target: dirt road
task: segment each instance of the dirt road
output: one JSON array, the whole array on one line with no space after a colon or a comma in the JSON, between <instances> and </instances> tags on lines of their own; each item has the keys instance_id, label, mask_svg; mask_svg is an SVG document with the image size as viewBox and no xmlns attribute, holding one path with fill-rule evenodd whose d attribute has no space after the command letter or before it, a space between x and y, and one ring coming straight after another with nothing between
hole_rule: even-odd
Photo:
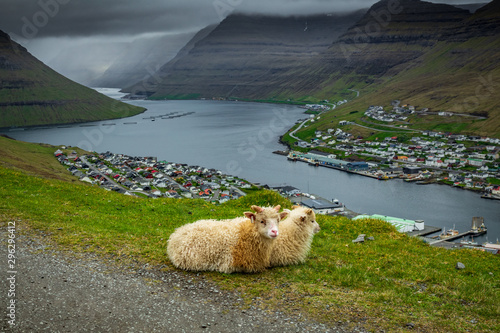
<instances>
[{"instance_id":1,"label":"dirt road","mask_svg":"<svg viewBox=\"0 0 500 333\"><path fill-rule=\"evenodd\" d=\"M277 311L266 312L255 305L247 307L237 293L222 291L213 283L196 274L173 271L165 272L159 267L151 268L144 266L116 264L115 260L104 259L93 254L80 254L64 252L48 247L42 238L24 234L16 237L16 253L15 274L8 274L7 259L7 242L2 242L1 272L1 292L3 319L0 326L1 332L190 332L349 332L343 328L331 327L305 320L300 313L289 316ZM10 326L7 306L13 298L15 302L15 326ZM15 296L9 295L12 280L6 279L15 276Z\"/></svg>"}]
</instances>

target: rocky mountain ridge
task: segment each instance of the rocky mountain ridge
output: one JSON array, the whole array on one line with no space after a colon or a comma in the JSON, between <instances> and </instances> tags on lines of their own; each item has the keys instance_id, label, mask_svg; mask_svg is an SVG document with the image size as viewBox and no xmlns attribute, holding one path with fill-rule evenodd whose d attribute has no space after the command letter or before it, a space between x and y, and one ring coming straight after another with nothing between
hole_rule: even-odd
<instances>
[{"instance_id":1,"label":"rocky mountain ridge","mask_svg":"<svg viewBox=\"0 0 500 333\"><path fill-rule=\"evenodd\" d=\"M255 96L274 88L270 78L292 70L301 66L325 49L363 15L363 10L358 12L342 15L325 15L286 17L234 14L229 16L204 37L196 36L189 49L164 66L155 74L155 78L126 89L125 91L149 96L153 98L193 96L205 97L220 96L245 96L247 90L253 90Z\"/></svg>"}]
</instances>

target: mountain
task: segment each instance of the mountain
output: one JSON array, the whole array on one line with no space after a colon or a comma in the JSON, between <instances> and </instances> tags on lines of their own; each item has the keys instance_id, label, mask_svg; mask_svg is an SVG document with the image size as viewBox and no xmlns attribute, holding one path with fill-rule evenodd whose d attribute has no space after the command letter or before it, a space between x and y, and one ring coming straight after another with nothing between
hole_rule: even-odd
<instances>
[{"instance_id":1,"label":"mountain","mask_svg":"<svg viewBox=\"0 0 500 333\"><path fill-rule=\"evenodd\" d=\"M435 48L443 34L452 35L458 26L471 15L468 11L447 5L430 3L417 0L402 0L397 2L397 6L392 8L394 1L384 0L373 5L364 16L317 58L313 66L296 77L308 77L308 73L312 72L317 82L316 86L304 85L300 79L290 81L289 85L294 93L303 94L322 95L331 94L342 86L349 84L361 87L372 84L380 84L388 77L392 77L399 74L401 70L400 66L406 67L416 65L412 63Z\"/></svg>"},{"instance_id":2,"label":"mountain","mask_svg":"<svg viewBox=\"0 0 500 333\"><path fill-rule=\"evenodd\" d=\"M129 43L120 51L120 56L112 61L105 72L89 81L86 85L93 87L103 87L124 88L146 79L157 71L163 65L176 56L178 52L196 33L183 33L181 34L169 35L157 37L139 38Z\"/></svg>"},{"instance_id":3,"label":"mountain","mask_svg":"<svg viewBox=\"0 0 500 333\"><path fill-rule=\"evenodd\" d=\"M316 101L331 99L350 88L360 91L360 97L348 106L352 110L363 110L372 104L387 105L393 99L404 100L411 104L439 111L450 111L488 116L485 121L463 125L462 129L476 133L497 135L500 130L500 101L494 97L498 87L495 78L500 76L500 69L496 64L500 55L499 0L494 0L473 13L468 10L449 5L415 0L381 0L368 10L349 15L337 16L320 15L313 17L271 17L236 15L229 16L204 38L198 41L188 53L162 67L155 76L156 80L145 85L130 87L133 91L155 98L208 98L217 97L260 100L294 101Z\"/></svg>"},{"instance_id":4,"label":"mountain","mask_svg":"<svg viewBox=\"0 0 500 333\"><path fill-rule=\"evenodd\" d=\"M473 13L478 9L488 4L488 2L484 2L485 3L462 4L456 4L453 6L460 8L465 9L472 13Z\"/></svg>"},{"instance_id":5,"label":"mountain","mask_svg":"<svg viewBox=\"0 0 500 333\"><path fill-rule=\"evenodd\" d=\"M401 0L400 12L392 15L387 24L380 24L376 34L359 36L359 31L369 26L370 22L377 22L372 13L381 13L390 5L390 1L382 1L374 5L363 18L325 52L322 61L316 63L315 71L329 74L318 78L320 82L314 91L301 90L300 81L291 83L292 90L284 94L314 94L321 98L346 85L361 91L361 97L348 106L352 110L365 110L368 105L388 105L392 99L404 100L409 104L430 108L436 111L449 111L487 116L486 120L478 122L464 121L461 130L481 134L498 136L500 129L500 102L495 96L495 92L498 88L495 78L500 76L500 68L496 65L500 54L500 21L499 0L494 1L479 9L473 14L451 6L412 0Z\"/></svg>"},{"instance_id":6,"label":"mountain","mask_svg":"<svg viewBox=\"0 0 500 333\"><path fill-rule=\"evenodd\" d=\"M354 13L342 15L323 15L288 17L234 14L229 16L207 34L207 30L194 37L189 46L175 58L160 69L155 75L154 79L129 87L125 91L149 96L153 98L165 98L251 96L255 97L267 95L274 88L268 78L277 77L299 67L323 51L363 15L362 10Z\"/></svg>"},{"instance_id":7,"label":"mountain","mask_svg":"<svg viewBox=\"0 0 500 333\"><path fill-rule=\"evenodd\" d=\"M0 127L25 126L72 123L126 117L141 113L144 109L114 100L98 93L94 90L80 85L68 79L49 68L30 54L26 49L10 39L9 35L0 30Z\"/></svg>"}]
</instances>

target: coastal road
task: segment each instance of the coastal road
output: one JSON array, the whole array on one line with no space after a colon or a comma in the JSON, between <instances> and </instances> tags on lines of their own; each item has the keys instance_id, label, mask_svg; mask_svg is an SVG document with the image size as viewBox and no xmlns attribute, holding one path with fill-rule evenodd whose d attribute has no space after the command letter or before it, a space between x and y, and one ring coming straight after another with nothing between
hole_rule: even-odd
<instances>
[{"instance_id":1,"label":"coastal road","mask_svg":"<svg viewBox=\"0 0 500 333\"><path fill-rule=\"evenodd\" d=\"M299 127L292 132L290 134L291 137L299 141L305 142L305 141L295 136L294 134L302 128L310 119L307 119L299 125Z\"/></svg>"}]
</instances>

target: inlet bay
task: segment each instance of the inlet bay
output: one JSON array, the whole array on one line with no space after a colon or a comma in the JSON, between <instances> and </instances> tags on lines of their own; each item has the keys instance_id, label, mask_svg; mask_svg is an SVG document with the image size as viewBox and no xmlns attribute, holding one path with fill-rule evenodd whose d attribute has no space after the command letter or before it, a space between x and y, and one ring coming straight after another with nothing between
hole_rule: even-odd
<instances>
[{"instance_id":1,"label":"inlet bay","mask_svg":"<svg viewBox=\"0 0 500 333\"><path fill-rule=\"evenodd\" d=\"M476 239L480 242L488 241L495 242L500 236L500 201L481 199L478 193L435 184L423 186L398 180L380 181L331 169L310 166L304 163L288 161L285 157L271 153L285 148L278 142L280 136L298 120L307 117L297 106L223 101L146 101L138 100L129 103L147 108L147 112L130 118L66 126L6 131L7 135L23 141L75 146L99 152L108 151L136 156L155 156L160 160L197 165L216 169L258 183L273 186L287 184L328 199L338 199L350 209L359 213L380 214L411 219L423 219L426 224L449 229L454 227L462 232L469 229L472 217L483 216L488 230L487 234ZM118 97L115 91L104 90L109 94Z\"/></svg>"}]
</instances>

